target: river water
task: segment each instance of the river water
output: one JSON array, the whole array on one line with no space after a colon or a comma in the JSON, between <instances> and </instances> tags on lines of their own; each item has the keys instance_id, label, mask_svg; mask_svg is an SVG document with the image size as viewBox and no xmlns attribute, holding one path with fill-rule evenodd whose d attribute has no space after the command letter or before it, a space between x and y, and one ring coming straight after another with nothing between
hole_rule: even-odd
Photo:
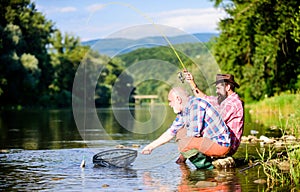
<instances>
[{"instance_id":1,"label":"river water","mask_svg":"<svg viewBox=\"0 0 300 192\"><path fill-rule=\"evenodd\" d=\"M184 165L175 164L178 154L176 144L171 142L153 151L152 155L145 155L139 154L142 148L165 131L173 120L174 114L168 108L162 109L158 106L151 107L146 106L129 109L100 109L96 110L98 121L96 122L87 115L84 124L75 120L72 109L62 110L23 110L19 111L9 110L0 111L0 151L0 191L200 191L265 191L269 189L266 183L256 183L258 179L266 179L260 166L241 172L247 165L231 169L217 170L196 170L189 161ZM138 156L130 168L114 168L94 167L92 160L93 156L99 152L120 147L121 145L138 151ZM236 156L245 156L246 147L242 144ZM249 132L252 128L250 124L246 124L245 134ZM80 164L83 159L87 162L85 168L81 168ZM129 116L134 117L137 121L133 121ZM247 150L251 153L248 145Z\"/></svg>"}]
</instances>

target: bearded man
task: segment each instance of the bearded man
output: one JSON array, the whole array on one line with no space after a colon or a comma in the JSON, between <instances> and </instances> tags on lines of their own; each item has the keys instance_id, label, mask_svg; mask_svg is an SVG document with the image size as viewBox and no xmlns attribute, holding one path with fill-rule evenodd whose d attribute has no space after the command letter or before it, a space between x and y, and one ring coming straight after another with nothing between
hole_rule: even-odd
<instances>
[{"instance_id":1,"label":"bearded man","mask_svg":"<svg viewBox=\"0 0 300 192\"><path fill-rule=\"evenodd\" d=\"M221 116L223 120L229 129L230 131L231 145L229 153L226 155L230 156L234 154L237 150L240 144L244 128L244 108L243 103L236 92L235 93L235 88L240 88L239 84L235 82L233 74L217 74L215 83L216 87L216 92L217 96L209 96L202 92L198 87L194 81L192 74L188 72L185 72L185 78L189 83L195 96L203 99L207 101L214 106Z\"/></svg>"},{"instance_id":2,"label":"bearded man","mask_svg":"<svg viewBox=\"0 0 300 192\"><path fill-rule=\"evenodd\" d=\"M198 169L210 169L214 167L212 163L212 158L217 157L231 156L236 152L240 144L242 134L244 125L244 111L243 104L238 95L233 91L240 86L234 81L234 76L229 74L218 74L215 81L217 97L205 95L196 85L191 74L185 71L185 79L189 82L196 97L188 95L183 88L178 88L178 87L171 89L168 96L169 104L177 115L171 126L158 138L143 148L141 154L150 154L156 148L168 142L174 137L176 136L176 140L180 153L180 155L176 162L179 163L184 163L188 158Z\"/></svg>"}]
</instances>

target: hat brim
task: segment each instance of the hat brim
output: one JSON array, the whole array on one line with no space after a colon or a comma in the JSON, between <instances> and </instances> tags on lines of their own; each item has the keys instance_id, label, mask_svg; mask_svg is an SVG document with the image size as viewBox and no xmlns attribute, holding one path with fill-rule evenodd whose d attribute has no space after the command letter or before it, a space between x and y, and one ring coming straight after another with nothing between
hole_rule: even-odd
<instances>
[{"instance_id":1,"label":"hat brim","mask_svg":"<svg viewBox=\"0 0 300 192\"><path fill-rule=\"evenodd\" d=\"M229 82L233 84L236 88L239 88L240 87L239 84L234 81L231 81L227 79L224 79L216 81L210 85L214 85L215 83L215 85L222 82Z\"/></svg>"}]
</instances>

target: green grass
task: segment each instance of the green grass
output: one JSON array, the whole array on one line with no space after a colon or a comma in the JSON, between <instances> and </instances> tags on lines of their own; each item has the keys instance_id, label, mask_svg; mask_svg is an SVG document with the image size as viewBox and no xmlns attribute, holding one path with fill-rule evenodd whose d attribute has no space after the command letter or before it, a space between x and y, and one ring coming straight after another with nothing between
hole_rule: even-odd
<instances>
[{"instance_id":1,"label":"green grass","mask_svg":"<svg viewBox=\"0 0 300 192\"><path fill-rule=\"evenodd\" d=\"M264 100L254 103L248 104L246 102L245 108L249 109L252 118L255 119L267 127L271 127L275 126L283 130L287 134L292 134L299 137L300 129L300 94L282 94L280 95L269 98L265 98Z\"/></svg>"},{"instance_id":2,"label":"green grass","mask_svg":"<svg viewBox=\"0 0 300 192\"><path fill-rule=\"evenodd\" d=\"M262 101L256 103L246 104L245 106L250 112L252 117L267 127L275 126L281 129L285 135L291 134L299 138L300 134L300 94L283 94L270 98L266 98ZM273 149L269 149L269 153L258 153L261 158L261 163L263 167L265 173L271 181L271 185L278 184L293 187L299 186L300 182L300 146L296 148L295 143L286 146L287 155L283 157L275 159L275 161L273 161L275 151ZM289 162L289 171L285 172L281 171L278 166L278 162L286 161Z\"/></svg>"}]
</instances>

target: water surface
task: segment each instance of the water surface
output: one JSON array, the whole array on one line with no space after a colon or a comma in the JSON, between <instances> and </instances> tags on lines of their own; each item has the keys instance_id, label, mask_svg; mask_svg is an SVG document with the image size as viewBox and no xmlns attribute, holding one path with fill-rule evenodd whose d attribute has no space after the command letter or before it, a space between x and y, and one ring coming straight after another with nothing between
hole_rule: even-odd
<instances>
[{"instance_id":1,"label":"water surface","mask_svg":"<svg viewBox=\"0 0 300 192\"><path fill-rule=\"evenodd\" d=\"M0 191L7 191L193 191L197 190L218 191L263 191L267 189L267 184L256 184L255 180L265 178L260 166L256 167L244 172L239 171L247 166L223 170L196 170L190 162L185 165L179 165L175 163L178 156L177 147L173 141L157 149L150 155L141 155L140 152L143 147L161 134L173 120L174 116L169 109L163 122L158 128L154 127L150 133L142 134L140 124L135 122L127 122L132 129L124 128L114 117L114 113L109 109L98 109L97 114L104 129L99 129L95 126L86 127L83 134L77 127L71 110L33 110L11 111L0 111L0 130L1 134L0 149ZM125 146L139 151L138 157L129 169L95 167L92 162L92 157L98 152L115 148L118 146ZM149 109L149 107L139 107L130 111L133 116L141 122L148 122L152 118L160 118L160 109ZM237 155L244 156L245 152L245 145L241 145ZM80 168L80 164L83 159L87 162L84 169ZM119 109L118 113L124 113L124 109ZM253 129L252 126L246 129Z\"/></svg>"}]
</instances>

